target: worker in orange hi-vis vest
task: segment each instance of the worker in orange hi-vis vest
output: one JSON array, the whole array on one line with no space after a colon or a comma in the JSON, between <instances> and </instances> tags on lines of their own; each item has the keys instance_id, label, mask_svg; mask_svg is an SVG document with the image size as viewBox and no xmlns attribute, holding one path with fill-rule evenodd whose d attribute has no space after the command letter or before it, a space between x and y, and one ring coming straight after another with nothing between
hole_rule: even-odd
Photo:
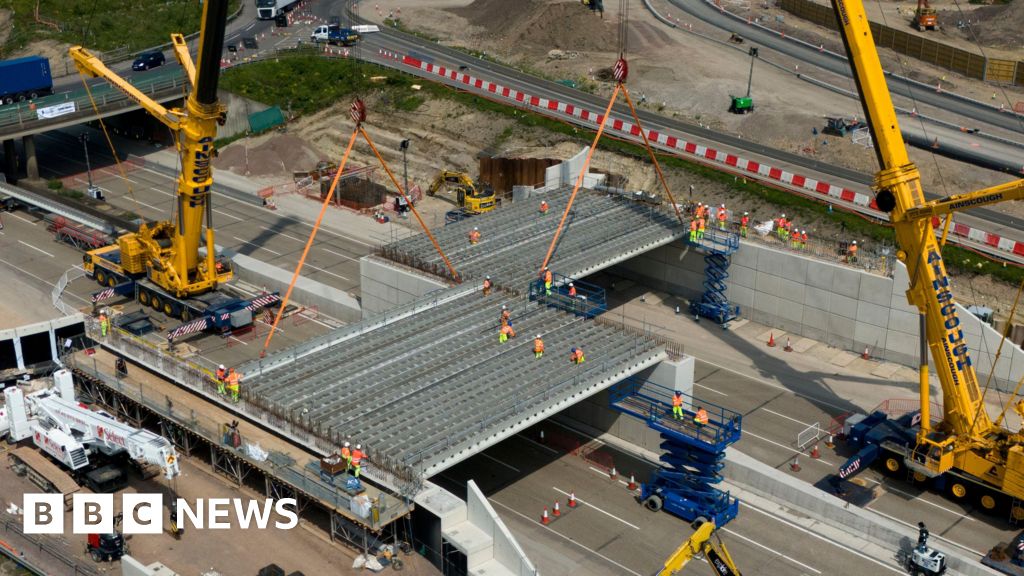
<instances>
[{"instance_id":1,"label":"worker in orange hi-vis vest","mask_svg":"<svg viewBox=\"0 0 1024 576\"><path fill-rule=\"evenodd\" d=\"M488 297L493 287L493 283L490 276L486 276L483 285L483 295Z\"/></svg>"},{"instance_id":2,"label":"worker in orange hi-vis vest","mask_svg":"<svg viewBox=\"0 0 1024 576\"><path fill-rule=\"evenodd\" d=\"M856 262L856 256L858 249L857 242L854 240L848 248L847 253L847 262L852 263Z\"/></svg>"},{"instance_id":3,"label":"worker in orange hi-vis vest","mask_svg":"<svg viewBox=\"0 0 1024 576\"><path fill-rule=\"evenodd\" d=\"M725 204L721 204L717 215L718 225L719 229L724 231L726 229L727 219L727 212Z\"/></svg>"},{"instance_id":4,"label":"worker in orange hi-vis vest","mask_svg":"<svg viewBox=\"0 0 1024 576\"><path fill-rule=\"evenodd\" d=\"M226 387L227 391L230 395L233 402L237 402L239 399L241 375L234 368L230 368L227 377Z\"/></svg>"},{"instance_id":5,"label":"worker in orange hi-vis vest","mask_svg":"<svg viewBox=\"0 0 1024 576\"><path fill-rule=\"evenodd\" d=\"M468 237L470 244L476 244L479 242L481 235L477 227L475 227L468 233Z\"/></svg>"},{"instance_id":6,"label":"worker in orange hi-vis vest","mask_svg":"<svg viewBox=\"0 0 1024 576\"><path fill-rule=\"evenodd\" d=\"M574 285L571 281L568 285L568 294L570 298L576 298L577 294L577 291Z\"/></svg>"},{"instance_id":7,"label":"worker in orange hi-vis vest","mask_svg":"<svg viewBox=\"0 0 1024 576\"><path fill-rule=\"evenodd\" d=\"M698 219L697 241L702 241L704 237L705 226L706 226L704 217L703 218Z\"/></svg>"},{"instance_id":8,"label":"worker in orange hi-vis vest","mask_svg":"<svg viewBox=\"0 0 1024 576\"><path fill-rule=\"evenodd\" d=\"M351 466L354 470L354 476L358 479L361 473L362 462L366 455L361 448L361 444L357 444L355 448L352 452L351 462Z\"/></svg>"},{"instance_id":9,"label":"worker in orange hi-vis vest","mask_svg":"<svg viewBox=\"0 0 1024 576\"><path fill-rule=\"evenodd\" d=\"M694 416L694 423L699 427L709 424L709 419L707 411L703 407L699 407Z\"/></svg>"},{"instance_id":10,"label":"worker in orange hi-vis vest","mask_svg":"<svg viewBox=\"0 0 1024 576\"><path fill-rule=\"evenodd\" d=\"M218 394L225 394L225 386L227 374L227 370L222 363L217 369L215 374L217 382L218 388Z\"/></svg>"},{"instance_id":11,"label":"worker in orange hi-vis vest","mask_svg":"<svg viewBox=\"0 0 1024 576\"><path fill-rule=\"evenodd\" d=\"M690 223L690 243L696 243L697 239L698 224L698 220L695 216Z\"/></svg>"},{"instance_id":12,"label":"worker in orange hi-vis vest","mask_svg":"<svg viewBox=\"0 0 1024 576\"><path fill-rule=\"evenodd\" d=\"M683 399L680 391L675 391L672 400L673 411L673 415L674 419L678 420L682 420L683 416L682 406L683 402Z\"/></svg>"},{"instance_id":13,"label":"worker in orange hi-vis vest","mask_svg":"<svg viewBox=\"0 0 1024 576\"><path fill-rule=\"evenodd\" d=\"M542 200L540 204L539 210L542 215L546 215L548 213L549 207L548 202L547 204L546 200Z\"/></svg>"},{"instance_id":14,"label":"worker in orange hi-vis vest","mask_svg":"<svg viewBox=\"0 0 1024 576\"><path fill-rule=\"evenodd\" d=\"M500 324L504 326L510 323L510 314L511 314L506 305L502 305L502 309L500 316Z\"/></svg>"},{"instance_id":15,"label":"worker in orange hi-vis vest","mask_svg":"<svg viewBox=\"0 0 1024 576\"><path fill-rule=\"evenodd\" d=\"M536 359L542 358L544 351L544 343L540 334L537 334L534 340L534 344L533 349Z\"/></svg>"},{"instance_id":16,"label":"worker in orange hi-vis vest","mask_svg":"<svg viewBox=\"0 0 1024 576\"><path fill-rule=\"evenodd\" d=\"M570 359L571 363L578 365L583 363L585 361L585 357L583 352L581 348L572 347L570 353Z\"/></svg>"},{"instance_id":17,"label":"worker in orange hi-vis vest","mask_svg":"<svg viewBox=\"0 0 1024 576\"><path fill-rule=\"evenodd\" d=\"M341 450L340 451L340 455L346 463L346 472L351 469L352 459L352 451L350 447L350 443L347 441L345 441Z\"/></svg>"},{"instance_id":18,"label":"worker in orange hi-vis vest","mask_svg":"<svg viewBox=\"0 0 1024 576\"><path fill-rule=\"evenodd\" d=\"M740 233L742 237L747 237L748 228L750 219L748 212L744 212L740 222Z\"/></svg>"},{"instance_id":19,"label":"worker in orange hi-vis vest","mask_svg":"<svg viewBox=\"0 0 1024 576\"><path fill-rule=\"evenodd\" d=\"M808 237L806 230L801 230L800 233L800 240L801 248L806 250L807 247Z\"/></svg>"},{"instance_id":20,"label":"worker in orange hi-vis vest","mask_svg":"<svg viewBox=\"0 0 1024 576\"><path fill-rule=\"evenodd\" d=\"M503 324L500 329L499 336L499 342L502 343L506 342L510 338L514 338L516 334L514 330L510 324Z\"/></svg>"}]
</instances>

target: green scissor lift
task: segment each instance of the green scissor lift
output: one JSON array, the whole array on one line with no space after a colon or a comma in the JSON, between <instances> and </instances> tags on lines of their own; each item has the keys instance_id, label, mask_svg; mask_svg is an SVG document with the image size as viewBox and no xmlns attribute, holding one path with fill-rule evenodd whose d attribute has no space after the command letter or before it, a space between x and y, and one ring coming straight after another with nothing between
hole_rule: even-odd
<instances>
[{"instance_id":1,"label":"green scissor lift","mask_svg":"<svg viewBox=\"0 0 1024 576\"><path fill-rule=\"evenodd\" d=\"M748 78L748 86L745 96L731 96L731 102L729 111L736 114L744 114L754 111L754 106L753 101L750 95L754 62L758 54L758 47L751 47L749 51L751 58L750 72Z\"/></svg>"}]
</instances>

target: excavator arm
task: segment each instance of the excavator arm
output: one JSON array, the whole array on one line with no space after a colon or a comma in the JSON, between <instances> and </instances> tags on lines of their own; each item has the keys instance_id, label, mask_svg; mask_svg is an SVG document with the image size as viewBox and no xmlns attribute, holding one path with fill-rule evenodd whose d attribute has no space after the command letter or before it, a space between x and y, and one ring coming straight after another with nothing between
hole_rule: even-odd
<instances>
[{"instance_id":1,"label":"excavator arm","mask_svg":"<svg viewBox=\"0 0 1024 576\"><path fill-rule=\"evenodd\" d=\"M665 562L663 568L659 571L657 576L673 576L681 573L682 569L693 559L703 558L711 567L715 575L723 576L742 576L723 543L719 540L717 548L711 540L715 536L716 526L714 522L697 520L694 524L695 531L690 538L683 542Z\"/></svg>"},{"instance_id":2,"label":"excavator arm","mask_svg":"<svg viewBox=\"0 0 1024 576\"><path fill-rule=\"evenodd\" d=\"M177 110L172 110L153 100L127 81L108 68L100 59L81 46L74 46L69 49L69 53L80 73L90 77L98 77L102 78L136 102L150 114L175 131L179 130L182 113Z\"/></svg>"},{"instance_id":3,"label":"excavator arm","mask_svg":"<svg viewBox=\"0 0 1024 576\"><path fill-rule=\"evenodd\" d=\"M910 278L907 300L919 310L923 347L931 353L942 388L944 416L940 428L931 430L929 410L930 406L927 359L923 359L920 369L920 395L921 417L915 454L924 455L922 463L931 475L942 474L954 466L982 478L993 467L978 455L992 451L1005 435L991 420L984 408L982 395L965 338L939 244L932 230L930 216L1020 197L1022 184L1016 182L973 193L929 203L925 201L918 169L909 159L862 0L831 0L875 146L876 155L881 168L874 180L877 206L890 213L899 246L897 256L907 267Z\"/></svg>"}]
</instances>

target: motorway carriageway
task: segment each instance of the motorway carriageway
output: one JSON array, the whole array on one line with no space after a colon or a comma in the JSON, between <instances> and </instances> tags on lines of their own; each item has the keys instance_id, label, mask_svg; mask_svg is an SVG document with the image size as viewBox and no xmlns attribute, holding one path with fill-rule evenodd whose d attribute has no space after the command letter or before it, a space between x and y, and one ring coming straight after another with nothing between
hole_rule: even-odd
<instances>
[{"instance_id":1,"label":"motorway carriageway","mask_svg":"<svg viewBox=\"0 0 1024 576\"><path fill-rule=\"evenodd\" d=\"M289 272L293 271L312 227L303 221L219 194L214 197L216 243L224 248L259 259ZM144 166L127 172L133 194L129 195L127 185L115 166L101 134L93 132L90 141L90 158L93 165L93 180L102 190L110 203L152 220L169 220L176 200L176 178ZM322 226L303 270L303 276L353 294L359 291L359 258L371 252L374 245L364 240ZM37 149L42 176L49 179L76 175L84 190L86 179L81 143L67 131L56 131L36 136L41 142ZM115 145L123 150L126 140L115 137ZM104 165L103 169L97 171L96 164Z\"/></svg>"}]
</instances>

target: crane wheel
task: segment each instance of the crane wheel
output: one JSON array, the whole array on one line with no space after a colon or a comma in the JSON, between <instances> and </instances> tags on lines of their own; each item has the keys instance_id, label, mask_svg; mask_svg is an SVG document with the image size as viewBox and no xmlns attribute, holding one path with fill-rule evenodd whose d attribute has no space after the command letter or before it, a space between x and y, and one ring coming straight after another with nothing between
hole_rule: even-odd
<instances>
[{"instance_id":1,"label":"crane wheel","mask_svg":"<svg viewBox=\"0 0 1024 576\"><path fill-rule=\"evenodd\" d=\"M153 309L159 312L161 309L161 303L160 298L155 295L151 296L150 304Z\"/></svg>"},{"instance_id":2,"label":"crane wheel","mask_svg":"<svg viewBox=\"0 0 1024 576\"><path fill-rule=\"evenodd\" d=\"M107 280L107 286L110 287L114 287L116 284L116 280L113 276L109 276Z\"/></svg>"},{"instance_id":3,"label":"crane wheel","mask_svg":"<svg viewBox=\"0 0 1024 576\"><path fill-rule=\"evenodd\" d=\"M1024 507L1018 506L1012 506L1010 515L1013 520L1018 521L1024 520Z\"/></svg>"},{"instance_id":4,"label":"crane wheel","mask_svg":"<svg viewBox=\"0 0 1024 576\"><path fill-rule=\"evenodd\" d=\"M644 500L644 506L648 509L654 512L660 511L663 507L663 500L658 494L653 494Z\"/></svg>"},{"instance_id":5,"label":"crane wheel","mask_svg":"<svg viewBox=\"0 0 1024 576\"><path fill-rule=\"evenodd\" d=\"M181 312L180 317L182 321L187 322L191 320L192 319L191 314L187 307L183 307Z\"/></svg>"},{"instance_id":6,"label":"crane wheel","mask_svg":"<svg viewBox=\"0 0 1024 576\"><path fill-rule=\"evenodd\" d=\"M991 511L995 509L997 505L997 499L993 495L989 494L983 494L979 500L981 507L987 511Z\"/></svg>"},{"instance_id":7,"label":"crane wheel","mask_svg":"<svg viewBox=\"0 0 1024 576\"><path fill-rule=\"evenodd\" d=\"M145 290L140 290L138 296L138 302L144 306L148 305L150 297L148 292L144 291Z\"/></svg>"},{"instance_id":8,"label":"crane wheel","mask_svg":"<svg viewBox=\"0 0 1024 576\"><path fill-rule=\"evenodd\" d=\"M927 476L920 472L914 472L913 475L913 480L917 482L925 482L928 478Z\"/></svg>"},{"instance_id":9,"label":"crane wheel","mask_svg":"<svg viewBox=\"0 0 1024 576\"><path fill-rule=\"evenodd\" d=\"M895 456L891 456L885 459L885 467L887 471L891 473L895 473L900 470L902 465L899 459Z\"/></svg>"},{"instance_id":10,"label":"crane wheel","mask_svg":"<svg viewBox=\"0 0 1024 576\"><path fill-rule=\"evenodd\" d=\"M173 305L169 302L163 302L163 312L168 316L172 317L175 315Z\"/></svg>"},{"instance_id":11,"label":"crane wheel","mask_svg":"<svg viewBox=\"0 0 1024 576\"><path fill-rule=\"evenodd\" d=\"M950 487L950 491L952 495L959 499L964 498L967 494L967 487L963 483L959 482L954 482Z\"/></svg>"},{"instance_id":12,"label":"crane wheel","mask_svg":"<svg viewBox=\"0 0 1024 576\"><path fill-rule=\"evenodd\" d=\"M102 286L106 285L106 281L107 277L105 273L101 271L97 271L95 274L95 277L98 284Z\"/></svg>"}]
</instances>

